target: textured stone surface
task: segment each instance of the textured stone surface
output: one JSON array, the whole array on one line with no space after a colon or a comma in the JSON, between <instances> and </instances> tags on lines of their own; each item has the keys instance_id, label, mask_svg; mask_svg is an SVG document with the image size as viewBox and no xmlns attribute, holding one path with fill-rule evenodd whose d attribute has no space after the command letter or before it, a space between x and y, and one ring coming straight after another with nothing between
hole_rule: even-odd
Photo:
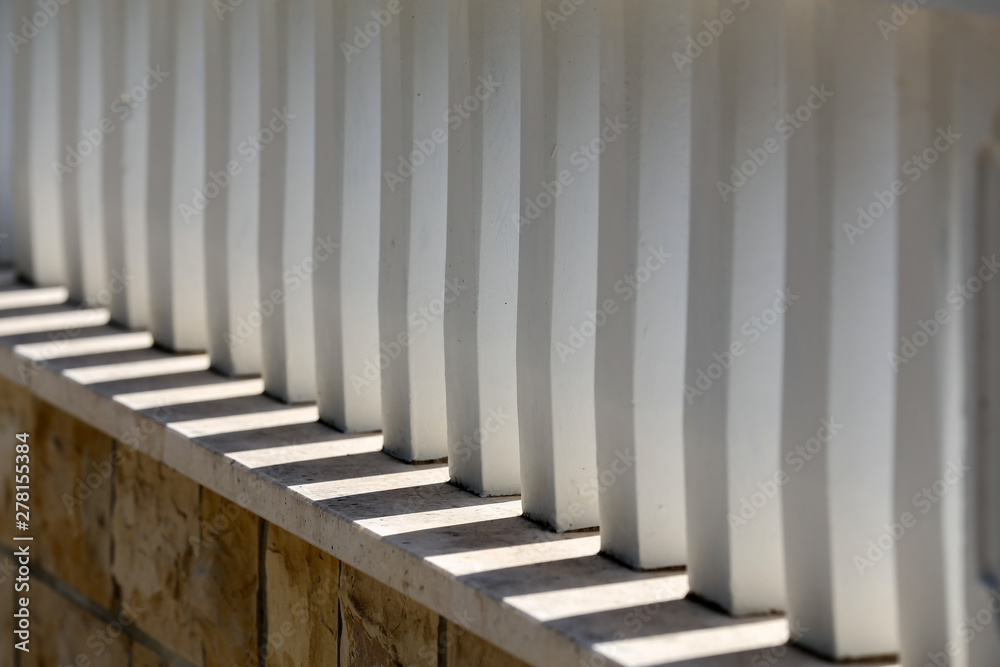
<instances>
[{"instance_id":1,"label":"textured stone surface","mask_svg":"<svg viewBox=\"0 0 1000 667\"><path fill-rule=\"evenodd\" d=\"M446 634L447 650L447 666L452 667L529 667L527 663L521 661L508 653L473 634L459 625L449 621Z\"/></svg>"},{"instance_id":2,"label":"textured stone surface","mask_svg":"<svg viewBox=\"0 0 1000 667\"><path fill-rule=\"evenodd\" d=\"M168 667L168 662L164 660L152 650L140 644L133 642L132 647L132 660L131 667Z\"/></svg>"},{"instance_id":3,"label":"textured stone surface","mask_svg":"<svg viewBox=\"0 0 1000 667\"><path fill-rule=\"evenodd\" d=\"M206 665L248 665L257 648L258 584L259 580L259 518L210 490L202 489L199 540L195 543L196 558L190 581L192 609L201 637Z\"/></svg>"},{"instance_id":4,"label":"textured stone surface","mask_svg":"<svg viewBox=\"0 0 1000 667\"><path fill-rule=\"evenodd\" d=\"M383 666L406 665L424 665L432 667L437 665L438 616L430 610L355 569L341 564L340 599L342 620L341 667L378 665Z\"/></svg>"},{"instance_id":5,"label":"textured stone surface","mask_svg":"<svg viewBox=\"0 0 1000 667\"><path fill-rule=\"evenodd\" d=\"M36 405L35 424L29 438L31 445L31 534L35 536L35 563L106 609L111 610L115 604L111 567L112 546L110 525L114 447L112 439L47 403L38 401Z\"/></svg>"},{"instance_id":6,"label":"textured stone surface","mask_svg":"<svg viewBox=\"0 0 1000 667\"><path fill-rule=\"evenodd\" d=\"M0 557L0 634L4 639L0 646L0 665L5 667L14 664L14 651L12 637L13 628L14 595L12 581L14 565L11 558L4 552Z\"/></svg>"},{"instance_id":7,"label":"textured stone surface","mask_svg":"<svg viewBox=\"0 0 1000 667\"><path fill-rule=\"evenodd\" d=\"M32 638L29 653L20 653L20 667L53 667L65 665L88 665L92 667L119 667L127 665L131 641L116 621L110 623L91 615L36 579L31 582L31 624Z\"/></svg>"},{"instance_id":8,"label":"textured stone surface","mask_svg":"<svg viewBox=\"0 0 1000 667\"><path fill-rule=\"evenodd\" d=\"M290 533L274 525L269 525L266 562L267 600L267 647L266 662L269 667L294 667L307 664L320 666L337 664L339 561Z\"/></svg>"},{"instance_id":9,"label":"textured stone surface","mask_svg":"<svg viewBox=\"0 0 1000 667\"><path fill-rule=\"evenodd\" d=\"M114 550L113 571L123 598L146 609L138 621L139 628L195 664L202 664L202 647L191 601L191 577L199 533L199 486L161 464L127 447L120 447L120 463L115 470L115 501L113 519Z\"/></svg>"},{"instance_id":10,"label":"textured stone surface","mask_svg":"<svg viewBox=\"0 0 1000 667\"><path fill-rule=\"evenodd\" d=\"M34 426L33 399L28 390L5 379L0 378L0 542L12 547L13 543L10 538L14 530L12 523L14 519L14 476L15 434L26 431L31 432Z\"/></svg>"}]
</instances>

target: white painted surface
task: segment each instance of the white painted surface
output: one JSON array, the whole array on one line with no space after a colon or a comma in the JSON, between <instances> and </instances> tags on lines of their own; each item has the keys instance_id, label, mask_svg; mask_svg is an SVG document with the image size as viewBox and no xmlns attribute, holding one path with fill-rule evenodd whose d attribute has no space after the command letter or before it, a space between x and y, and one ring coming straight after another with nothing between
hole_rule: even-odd
<instances>
[{"instance_id":1,"label":"white painted surface","mask_svg":"<svg viewBox=\"0 0 1000 667\"><path fill-rule=\"evenodd\" d=\"M260 127L260 66L259 5L256 0L246 0L237 11L219 16L212 7L206 8L206 95L208 132L206 137L207 175L206 187L214 196L208 199L204 216L206 257L208 349L214 367L229 375L252 375L261 373L262 360L260 328L263 316L256 306L260 298L260 284L258 268L260 160L253 156L247 138L256 135Z\"/></svg>"},{"instance_id":2,"label":"white painted surface","mask_svg":"<svg viewBox=\"0 0 1000 667\"><path fill-rule=\"evenodd\" d=\"M593 527L598 524L594 402L594 338L588 325L596 305L597 279L598 193L599 185L597 155L590 147L601 143L601 131L615 132L614 127L599 117L599 6L595 3L582 4L563 17L556 0L526 0L522 2L521 159L521 203L517 346L518 416L520 430L522 501L525 515L559 530Z\"/></svg>"},{"instance_id":3,"label":"white painted surface","mask_svg":"<svg viewBox=\"0 0 1000 667\"><path fill-rule=\"evenodd\" d=\"M77 52L73 59L75 81L78 88L78 114L71 134L65 143L83 157L76 169L77 183L77 209L75 234L67 233L68 251L73 257L71 261L75 275L70 282L70 298L106 306L111 302L109 285L110 275L106 259L105 229L109 217L117 214L114 204L120 203L120 197L114 182L117 175L105 167L114 165L121 158L116 152L120 146L110 114L110 107L118 93L122 61L119 49L122 32L117 23L121 16L121 4L113 0L81 0L76 9L78 16Z\"/></svg>"},{"instance_id":4,"label":"white painted surface","mask_svg":"<svg viewBox=\"0 0 1000 667\"><path fill-rule=\"evenodd\" d=\"M28 142L28 213L25 220L30 230L26 243L19 247L28 253L20 267L22 273L39 286L67 285L69 275L66 258L63 195L69 189L72 177L61 184L52 165L64 159L62 142L64 117L69 117L75 107L70 92L60 93L62 63L60 43L63 23L73 24L70 15L62 18L58 15L38 30L24 53L30 63L27 130ZM33 6L26 3L21 7L25 14L32 13ZM69 61L75 63L75 59L67 57Z\"/></svg>"},{"instance_id":5,"label":"white painted surface","mask_svg":"<svg viewBox=\"0 0 1000 667\"><path fill-rule=\"evenodd\" d=\"M6 48L0 50L0 264L11 264L15 258L14 235L16 214L15 177L15 136L19 128L15 124L16 93L15 84L15 61L17 54L9 43ZM0 4L0 35L7 35L17 30L15 23L20 21L20 15L14 16L19 8L13 0Z\"/></svg>"},{"instance_id":6,"label":"white painted surface","mask_svg":"<svg viewBox=\"0 0 1000 667\"><path fill-rule=\"evenodd\" d=\"M316 125L316 237L336 245L328 259L318 264L314 278L314 297L317 367L317 399L322 420L345 432L379 431L382 423L382 396L380 363L378 301L381 176L381 87L374 83L380 79L380 34L361 40L354 28L368 26L379 9L379 0L350 0L343 2L321 3L316 6L317 42Z\"/></svg>"},{"instance_id":7,"label":"white painted surface","mask_svg":"<svg viewBox=\"0 0 1000 667\"><path fill-rule=\"evenodd\" d=\"M316 392L312 279L320 246L313 234L315 159L314 147L315 109L315 26L313 0L261 0L262 70L260 121L261 198L260 221L260 298L274 308L272 313L262 312L263 375L268 393L290 403L315 400Z\"/></svg>"},{"instance_id":8,"label":"white painted surface","mask_svg":"<svg viewBox=\"0 0 1000 667\"><path fill-rule=\"evenodd\" d=\"M384 450L404 460L430 460L447 456L447 438L443 319L446 300L454 300L456 290L445 283L447 185L448 29L448 0L411 0L381 30L380 41L382 68L381 224L379 294L380 345L387 361L381 373ZM393 6L399 8L401 4L384 0L383 9Z\"/></svg>"},{"instance_id":9,"label":"white painted surface","mask_svg":"<svg viewBox=\"0 0 1000 667\"><path fill-rule=\"evenodd\" d=\"M205 119L204 30L205 8L199 0L154 0L151 17L152 35L151 61L171 72L150 95L151 112L147 204L150 213L147 223L151 310L150 329L158 343L176 351L203 350L207 342L205 292L204 213L205 163Z\"/></svg>"},{"instance_id":10,"label":"white painted surface","mask_svg":"<svg viewBox=\"0 0 1000 667\"><path fill-rule=\"evenodd\" d=\"M519 445L516 363L520 145L518 141L520 122L520 0L452 0L449 4L449 61L448 214L446 282L457 287L457 297L445 304L444 324L449 470L452 480L476 493L488 495L516 494L520 489Z\"/></svg>"},{"instance_id":11,"label":"white painted surface","mask_svg":"<svg viewBox=\"0 0 1000 667\"><path fill-rule=\"evenodd\" d=\"M895 415L895 375L885 359L896 338L898 205L890 208L852 244L844 225L858 225L858 206L870 207L874 191L890 187L899 168L895 49L873 28L878 8L852 0L824 0L813 5L789 3L788 95L824 82L835 95L811 123L803 124L788 147L788 235L787 280L800 298L786 315L782 451L784 463L791 467L782 492L789 616L811 629L799 641L816 652L839 658L894 654L899 649L895 551L891 549L860 574L857 558L866 558L870 540L878 540L894 519L892 476ZM832 437L829 421L839 426Z\"/></svg>"},{"instance_id":12,"label":"white painted surface","mask_svg":"<svg viewBox=\"0 0 1000 667\"><path fill-rule=\"evenodd\" d=\"M596 423L602 550L630 565L642 568L684 565L687 561L684 480L683 418L690 191L691 67L676 68L672 53L684 47L691 28L692 2L655 5L634 0L601 2L601 118L619 118L629 126L623 136L608 144L600 159L600 245L597 305L607 317L596 333Z\"/></svg>"},{"instance_id":13,"label":"white painted surface","mask_svg":"<svg viewBox=\"0 0 1000 667\"><path fill-rule=\"evenodd\" d=\"M783 609L785 603L780 488L775 478L782 469L780 453L784 313L797 306L796 284L784 276L787 137L777 129L786 112L784 0L766 0L742 8L727 2L701 2L692 23L701 30L714 21L726 31L688 67L692 67L691 223L684 428L689 573L693 592L739 615ZM807 85L787 90L790 112L812 95Z\"/></svg>"},{"instance_id":14,"label":"white painted surface","mask_svg":"<svg viewBox=\"0 0 1000 667\"><path fill-rule=\"evenodd\" d=\"M157 81L149 71L170 72L168 62L152 62L151 0L132 0L124 3L122 23L124 52L123 77L119 82L119 96L112 109L122 144L120 165L121 201L120 221L112 217L108 217L107 256L109 270L123 276L123 290L112 294L111 311L113 320L129 328L140 329L148 326L150 319L150 286L147 236L148 200L151 137L150 123L154 92L162 85L173 84ZM114 205L106 201L106 206L112 210Z\"/></svg>"}]
</instances>

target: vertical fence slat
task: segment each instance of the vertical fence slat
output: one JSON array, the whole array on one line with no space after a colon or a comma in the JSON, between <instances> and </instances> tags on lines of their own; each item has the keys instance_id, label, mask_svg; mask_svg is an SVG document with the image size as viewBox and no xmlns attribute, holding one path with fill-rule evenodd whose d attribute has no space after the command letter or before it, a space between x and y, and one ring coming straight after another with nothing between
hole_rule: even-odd
<instances>
[{"instance_id":1,"label":"vertical fence slat","mask_svg":"<svg viewBox=\"0 0 1000 667\"><path fill-rule=\"evenodd\" d=\"M15 261L15 248L16 202L17 194L15 188L15 157L16 135L23 129L16 125L15 115L17 90L16 85L16 61L18 54L15 50L21 51L18 44L8 43L0 53L0 265L9 265ZM21 30L18 3L12 0L0 4L0 35L16 34Z\"/></svg>"},{"instance_id":2,"label":"vertical fence slat","mask_svg":"<svg viewBox=\"0 0 1000 667\"><path fill-rule=\"evenodd\" d=\"M516 364L519 158L520 94L520 0L451 0L449 4L448 223L446 283L455 287L456 295L445 303L445 351L450 475L455 482L483 495L516 494L520 488Z\"/></svg>"},{"instance_id":3,"label":"vertical fence slat","mask_svg":"<svg viewBox=\"0 0 1000 667\"><path fill-rule=\"evenodd\" d=\"M594 398L594 350L598 216L598 160L604 133L618 131L613 123L599 118L599 7L595 2L578 5L550 0L523 0L522 7L521 221L519 249L517 364L523 513L558 530L592 527L598 524Z\"/></svg>"},{"instance_id":4,"label":"vertical fence slat","mask_svg":"<svg viewBox=\"0 0 1000 667\"><path fill-rule=\"evenodd\" d=\"M122 32L114 27L114 22L120 15L119 3L102 0L82 0L78 5L78 47L73 75L78 87L78 111L74 129L66 144L81 156L76 168L77 186L76 240L71 240L68 250L75 259L71 262L77 275L71 281L71 297L106 306L110 304L109 273L106 258L105 225L111 211L107 210L105 195L105 178L114 176L104 170L107 162L121 159L112 153L119 146L110 114L110 108L119 87L121 54L116 51Z\"/></svg>"},{"instance_id":5,"label":"vertical fence slat","mask_svg":"<svg viewBox=\"0 0 1000 667\"><path fill-rule=\"evenodd\" d=\"M150 326L150 288L147 235L148 199L151 138L150 134L152 98L161 84L159 75L171 71L166 63L154 62L152 58L151 13L153 0L132 0L124 2L122 22L124 58L119 99L115 101L113 111L120 126L121 164L108 164L108 169L120 168L120 218L108 217L107 259L111 272L116 271L127 278L121 291L112 293L111 316L117 322L134 330Z\"/></svg>"},{"instance_id":6,"label":"vertical fence slat","mask_svg":"<svg viewBox=\"0 0 1000 667\"><path fill-rule=\"evenodd\" d=\"M23 247L28 253L23 273L38 286L65 285L69 275L67 266L63 200L64 187L52 166L64 159L63 152L64 120L70 113L63 108L74 109L69 92L61 93L61 76L65 59L75 63L75 59L60 57L62 24L72 24L72 13L62 16L61 12L40 26L28 45L22 47L30 65L27 130L29 158L27 165L28 171L29 213L25 221L30 229ZM37 8L26 2L22 7L25 16L32 17ZM68 49L73 40L69 39L64 48Z\"/></svg>"},{"instance_id":7,"label":"vertical fence slat","mask_svg":"<svg viewBox=\"0 0 1000 667\"><path fill-rule=\"evenodd\" d=\"M33 92L32 79L33 67L32 44L38 42L33 40L10 45L9 56L12 60L12 117L11 181L14 220L13 239L14 266L20 276L31 279L33 274L33 244L32 200L33 144L31 140L33 108L31 102ZM8 4L10 15L11 26L23 39L24 20L30 12L29 0L13 0Z\"/></svg>"},{"instance_id":8,"label":"vertical fence slat","mask_svg":"<svg viewBox=\"0 0 1000 667\"><path fill-rule=\"evenodd\" d=\"M379 318L381 349L387 360L381 374L384 450L404 460L438 459L447 455L447 437L443 318L446 299L452 299L454 290L445 285L447 182L448 33L447 0L412 0L401 12L397 3L387 0L382 3L382 12L396 6L397 12L381 32L382 86L382 159Z\"/></svg>"},{"instance_id":9,"label":"vertical fence slat","mask_svg":"<svg viewBox=\"0 0 1000 667\"><path fill-rule=\"evenodd\" d=\"M260 261L263 362L263 375L267 392L289 403L315 400L316 394L312 277L316 264L313 228L315 161L314 145L315 87L315 30L313 0L267 0L261 3L266 11L261 17L262 67L260 151L262 160Z\"/></svg>"},{"instance_id":10,"label":"vertical fence slat","mask_svg":"<svg viewBox=\"0 0 1000 667\"><path fill-rule=\"evenodd\" d=\"M897 538L898 587L901 663L921 664L934 654L946 655L951 640L961 641L957 629L963 619L955 595L961 588L962 563L949 535L961 510L964 468L970 459L948 433L950 425L963 420L963 363L954 354L966 332L952 287L970 280L964 260L966 236L956 202L960 192L954 179L963 156L956 142L971 140L964 125L957 122L955 100L962 96L957 81L962 25L951 16L923 10L910 18L903 30L893 36L899 64L899 137L897 178L907 189L900 197L897 338L885 362L897 373L895 484L894 522L906 530Z\"/></svg>"},{"instance_id":11,"label":"vertical fence slat","mask_svg":"<svg viewBox=\"0 0 1000 667\"><path fill-rule=\"evenodd\" d=\"M896 61L894 49L876 29L880 9L876 3L823 0L814 4L790 3L788 91L804 91L824 85L835 94L812 122L803 124L788 147L788 280L800 298L786 314L782 459L789 469L782 492L789 617L810 630L796 640L818 653L837 658L895 654L898 649L895 554L890 548L869 568L860 571L858 558L868 558L869 541L877 541L893 519L892 486L895 377L885 358L896 335L898 202L883 193L891 188L897 173L897 128ZM878 219L871 224L859 219L859 206ZM859 237L851 227L867 227Z\"/></svg>"},{"instance_id":12,"label":"vertical fence slat","mask_svg":"<svg viewBox=\"0 0 1000 667\"><path fill-rule=\"evenodd\" d=\"M317 243L324 243L314 279L317 374L317 399L321 419L346 433L380 430L382 422L381 353L379 346L378 298L381 178L381 100L380 73L382 25L376 17L380 8L378 0L346 0L317 4L316 165L316 199L315 232Z\"/></svg>"},{"instance_id":13,"label":"vertical fence slat","mask_svg":"<svg viewBox=\"0 0 1000 667\"><path fill-rule=\"evenodd\" d=\"M961 234L962 261L955 262L949 282L955 286L970 279L986 252L979 236L983 225L996 232L1000 199L999 172L995 171L992 182L983 183L983 148L990 135L995 165L1000 134L1000 17L961 16L961 34L955 45L959 67L953 76L962 96L957 99L956 124L964 130L963 137L954 148L961 156L956 180L957 196L952 209L959 222L956 231ZM958 389L948 393L952 398L946 440L955 454L963 452L970 446L974 472L965 480L959 501L946 519L949 523L949 554L958 557L965 570L956 590L949 591L948 602L959 606L956 613L962 619L991 612L995 607L1000 580L984 578L979 550L968 545L979 545L981 512L1000 507L979 495L984 479L995 490L997 485L979 473L987 473L986 465L978 459L983 443L979 439L977 415L969 410L971 404L987 410L991 404L981 400L976 385L977 375L997 368L981 360L982 344L996 345L996 336L977 341L976 321L981 308L995 308L997 281L993 279L984 284L984 290L955 322L956 330L951 353L951 367L959 371L947 381ZM968 664L973 666L1000 664L1000 633L986 631L977 633L975 640L968 645ZM993 214L984 210L983 196L992 196Z\"/></svg>"},{"instance_id":14,"label":"vertical fence slat","mask_svg":"<svg viewBox=\"0 0 1000 667\"><path fill-rule=\"evenodd\" d=\"M608 143L600 159L600 232L597 306L603 315L596 336L596 423L602 550L635 567L648 568L685 565L686 547L682 421L683 417L689 222L691 66L674 60L673 53L682 53L691 27L692 2L654 4L633 0L601 2L601 118L616 119L625 125L624 135Z\"/></svg>"},{"instance_id":15,"label":"vertical fence slat","mask_svg":"<svg viewBox=\"0 0 1000 667\"><path fill-rule=\"evenodd\" d=\"M258 274L259 212L258 194L260 161L253 156L248 138L259 133L260 93L259 5L256 0L245 0L235 11L219 14L210 4L206 9L206 80L207 132L206 151L208 176L205 186L205 222L208 346L213 367L230 375L253 375L261 372L260 312L254 311L259 300L260 281Z\"/></svg>"},{"instance_id":16,"label":"vertical fence slat","mask_svg":"<svg viewBox=\"0 0 1000 667\"><path fill-rule=\"evenodd\" d=\"M795 305L794 283L785 281L785 138L778 128L784 114L784 0L767 0L741 8L726 2L701 2L694 24L699 44L718 32L716 39L694 58L692 92L691 234L684 426L689 575L693 592L737 614L766 612L784 607L784 575L779 488L783 333L783 314ZM811 95L808 88L789 90L791 100Z\"/></svg>"},{"instance_id":17,"label":"vertical fence slat","mask_svg":"<svg viewBox=\"0 0 1000 667\"><path fill-rule=\"evenodd\" d=\"M196 0L154 1L151 17L151 61L171 72L150 95L151 112L147 204L149 208L148 235L151 311L150 327L155 341L174 351L205 349L207 335L205 297L204 219L205 153L204 6Z\"/></svg>"}]
</instances>

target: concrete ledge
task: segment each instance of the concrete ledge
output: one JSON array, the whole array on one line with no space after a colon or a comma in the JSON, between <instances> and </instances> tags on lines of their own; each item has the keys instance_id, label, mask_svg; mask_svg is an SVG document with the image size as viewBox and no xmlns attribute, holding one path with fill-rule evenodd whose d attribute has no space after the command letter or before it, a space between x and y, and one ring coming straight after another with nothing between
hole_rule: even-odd
<instances>
[{"instance_id":1,"label":"concrete ledge","mask_svg":"<svg viewBox=\"0 0 1000 667\"><path fill-rule=\"evenodd\" d=\"M446 464L406 464L380 452L381 434L345 435L318 422L315 405L286 405L264 395L260 379L228 379L209 370L205 354L174 355L153 347L150 335L109 326L106 311L53 303L52 291L11 285L0 289L0 374L97 429L155 459L529 663L547 667L593 665L820 665L829 664L784 645L790 634L784 617L732 618L688 599L687 577L678 571L635 572L599 555L598 533L552 534L521 518L518 498L481 498L449 485Z\"/></svg>"}]
</instances>

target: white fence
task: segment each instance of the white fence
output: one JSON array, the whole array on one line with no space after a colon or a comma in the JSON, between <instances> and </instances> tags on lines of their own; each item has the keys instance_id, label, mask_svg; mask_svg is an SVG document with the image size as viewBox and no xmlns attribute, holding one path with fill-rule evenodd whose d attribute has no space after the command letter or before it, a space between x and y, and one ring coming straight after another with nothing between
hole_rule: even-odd
<instances>
[{"instance_id":1,"label":"white fence","mask_svg":"<svg viewBox=\"0 0 1000 667\"><path fill-rule=\"evenodd\" d=\"M287 402L318 402L323 420L342 431L384 431L386 451L407 461L447 458L454 482L480 495L521 494L525 515L558 531L600 527L604 552L636 568L687 566L693 592L735 614L783 611L809 630L795 641L832 659L900 654L903 665L922 665L943 646L956 646L953 664L994 665L1000 642L991 636L970 647L964 623L991 602L978 577L1000 570L997 426L997 259L1000 218L1000 20L922 6L837 0L3 0L0 16L7 45L0 52L0 257L36 286L66 285L75 299L109 307L119 325L151 331L158 344L177 351L206 350L222 374L263 376L267 393Z\"/></svg>"}]
</instances>

